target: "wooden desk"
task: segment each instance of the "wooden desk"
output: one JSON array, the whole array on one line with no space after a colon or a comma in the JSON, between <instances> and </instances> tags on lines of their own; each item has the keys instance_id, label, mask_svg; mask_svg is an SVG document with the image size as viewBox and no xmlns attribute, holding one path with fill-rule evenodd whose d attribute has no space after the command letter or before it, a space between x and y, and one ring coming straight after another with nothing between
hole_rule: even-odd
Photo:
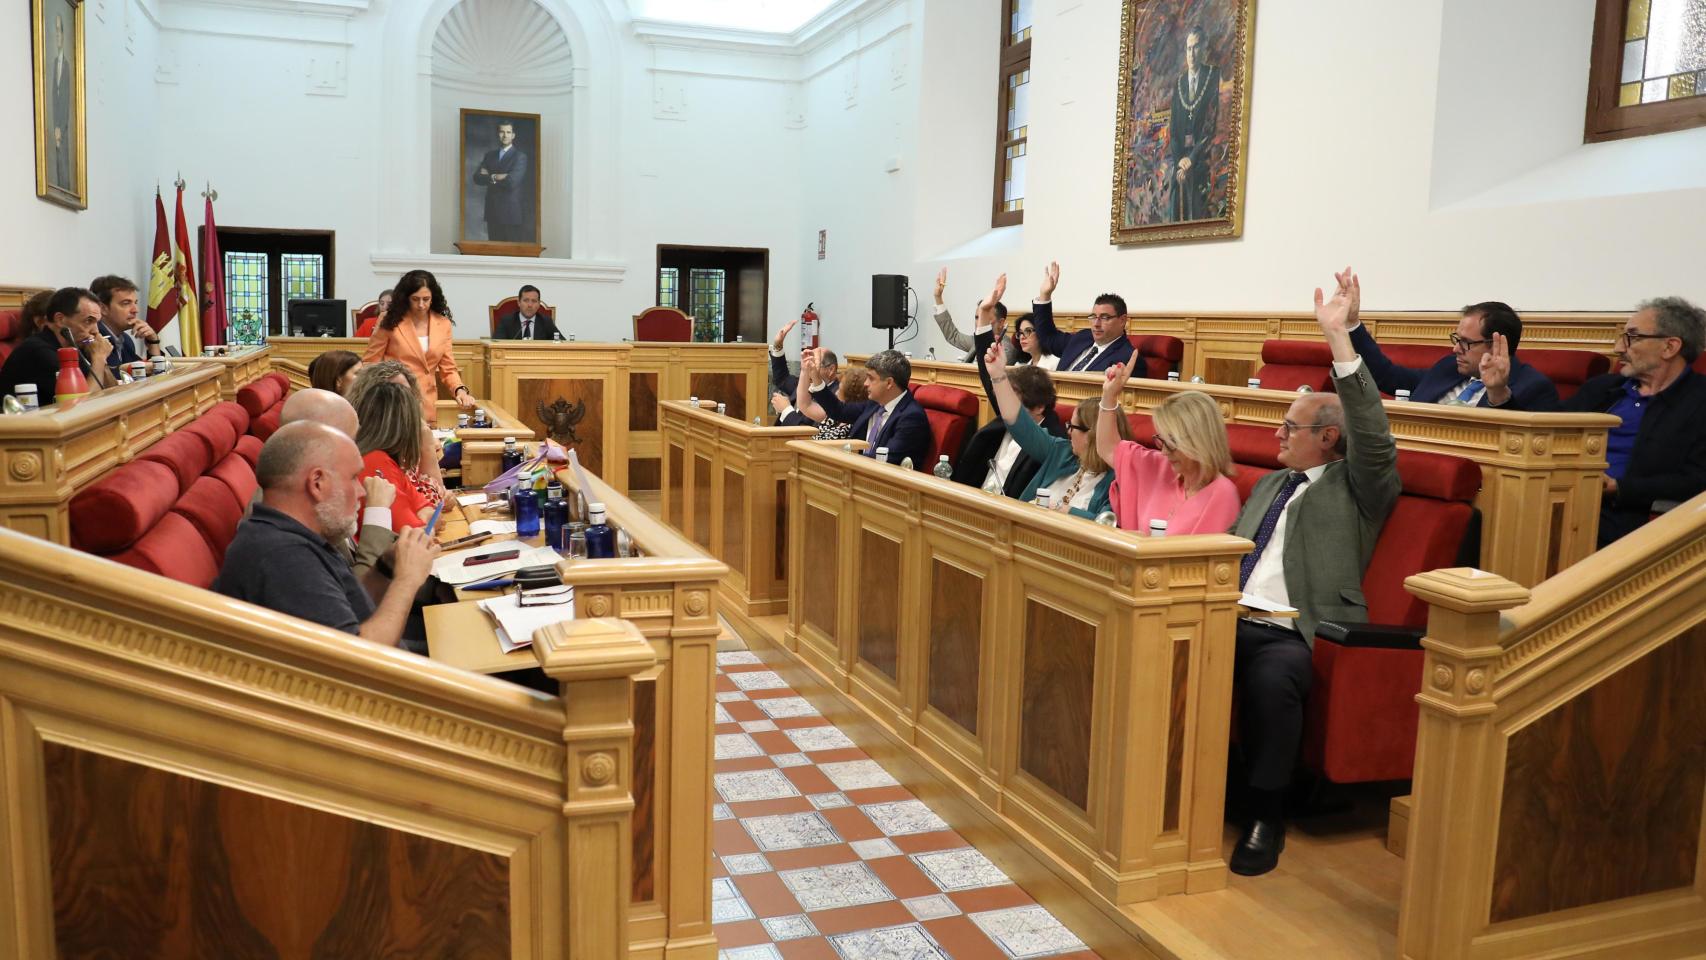
<instances>
[{"instance_id":1,"label":"wooden desk","mask_svg":"<svg viewBox=\"0 0 1706 960\"><path fill-rule=\"evenodd\" d=\"M505 438L514 437L519 444L530 445L539 439L538 433L508 410L489 400L482 400L479 406L486 410L494 425L488 428L456 427L458 415L464 412L455 401L440 399L437 405L436 427L442 429L456 428L456 436L462 443L462 486L475 489L495 478L502 472L500 468Z\"/></svg>"},{"instance_id":2,"label":"wooden desk","mask_svg":"<svg viewBox=\"0 0 1706 960\"><path fill-rule=\"evenodd\" d=\"M269 337L268 345L273 348L275 357L300 364L305 368L315 357L332 350L346 350L362 355L367 347L368 339L355 337ZM478 399L487 398L486 362L484 340L455 339L452 343L452 353L464 382ZM441 389L441 395L448 395L448 391Z\"/></svg>"},{"instance_id":3,"label":"wooden desk","mask_svg":"<svg viewBox=\"0 0 1706 960\"><path fill-rule=\"evenodd\" d=\"M173 358L174 365L213 365L220 370L219 382L222 400L234 400L240 388L259 379L272 370L272 347L267 345L232 348L231 352L225 356L214 357L210 356Z\"/></svg>"}]
</instances>

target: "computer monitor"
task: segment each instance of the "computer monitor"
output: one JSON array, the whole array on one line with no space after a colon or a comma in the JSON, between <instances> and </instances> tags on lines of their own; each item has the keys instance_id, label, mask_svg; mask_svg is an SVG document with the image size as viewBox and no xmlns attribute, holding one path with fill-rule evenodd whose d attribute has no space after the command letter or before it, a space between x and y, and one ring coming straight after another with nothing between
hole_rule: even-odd
<instances>
[{"instance_id":1,"label":"computer monitor","mask_svg":"<svg viewBox=\"0 0 1706 960\"><path fill-rule=\"evenodd\" d=\"M347 327L348 309L346 300L310 299L292 299L287 306L288 328L295 336L308 337L344 337L348 335Z\"/></svg>"}]
</instances>

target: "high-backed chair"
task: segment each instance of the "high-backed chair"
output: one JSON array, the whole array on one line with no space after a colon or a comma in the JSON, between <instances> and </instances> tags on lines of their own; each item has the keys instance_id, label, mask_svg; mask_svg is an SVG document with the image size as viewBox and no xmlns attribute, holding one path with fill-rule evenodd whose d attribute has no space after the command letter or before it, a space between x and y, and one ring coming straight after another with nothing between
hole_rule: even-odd
<instances>
[{"instance_id":1,"label":"high-backed chair","mask_svg":"<svg viewBox=\"0 0 1706 960\"><path fill-rule=\"evenodd\" d=\"M236 399L251 419L247 431L264 442L278 428L280 411L289 391L289 381L282 373L273 372L239 389Z\"/></svg>"},{"instance_id":2,"label":"high-backed chair","mask_svg":"<svg viewBox=\"0 0 1706 960\"><path fill-rule=\"evenodd\" d=\"M975 395L963 389L933 384L911 385L913 396L924 409L930 425L931 442L923 462L913 464L921 472L930 472L943 454L947 455L951 462L957 463L971 434L975 428L979 405Z\"/></svg>"},{"instance_id":3,"label":"high-backed chair","mask_svg":"<svg viewBox=\"0 0 1706 960\"><path fill-rule=\"evenodd\" d=\"M507 316L519 314L519 306L518 297L510 296L489 307L490 334L495 336L499 321ZM539 315L555 322L555 312L553 306L541 303L538 310Z\"/></svg>"},{"instance_id":4,"label":"high-backed chair","mask_svg":"<svg viewBox=\"0 0 1706 960\"><path fill-rule=\"evenodd\" d=\"M1264 342L1261 354L1263 365L1255 373L1264 389L1294 391L1306 385L1316 392L1329 392L1333 390L1331 371L1332 356L1330 347L1323 341L1303 341L1269 340Z\"/></svg>"},{"instance_id":5,"label":"high-backed chair","mask_svg":"<svg viewBox=\"0 0 1706 960\"><path fill-rule=\"evenodd\" d=\"M380 319L378 309L380 304L375 300L366 303L357 308L352 309L352 319L351 328L355 337L364 338L371 336Z\"/></svg>"},{"instance_id":6,"label":"high-backed chair","mask_svg":"<svg viewBox=\"0 0 1706 960\"><path fill-rule=\"evenodd\" d=\"M0 311L0 364L4 362L16 346L30 331L23 330L22 310L10 309Z\"/></svg>"},{"instance_id":7,"label":"high-backed chair","mask_svg":"<svg viewBox=\"0 0 1706 960\"><path fill-rule=\"evenodd\" d=\"M1611 366L1611 359L1603 354L1582 350L1552 349L1524 349L1519 347L1518 355L1520 359L1551 379L1557 389L1560 400L1568 400L1587 379L1607 373Z\"/></svg>"},{"instance_id":8,"label":"high-backed chair","mask_svg":"<svg viewBox=\"0 0 1706 960\"><path fill-rule=\"evenodd\" d=\"M634 340L639 341L666 342L690 342L692 338L692 319L682 311L674 307L654 306L634 316Z\"/></svg>"},{"instance_id":9,"label":"high-backed chair","mask_svg":"<svg viewBox=\"0 0 1706 960\"><path fill-rule=\"evenodd\" d=\"M1163 335L1142 335L1128 334L1127 338L1143 361L1138 373L1152 379L1165 380L1169 371L1177 369L1183 358L1184 346L1180 338Z\"/></svg>"}]
</instances>

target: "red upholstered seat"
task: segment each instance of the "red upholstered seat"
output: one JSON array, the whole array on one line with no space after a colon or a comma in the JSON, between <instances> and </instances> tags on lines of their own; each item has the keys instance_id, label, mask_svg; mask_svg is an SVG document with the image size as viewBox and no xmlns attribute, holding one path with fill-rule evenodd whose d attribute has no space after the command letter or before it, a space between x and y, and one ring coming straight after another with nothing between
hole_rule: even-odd
<instances>
[{"instance_id":1,"label":"red upholstered seat","mask_svg":"<svg viewBox=\"0 0 1706 960\"><path fill-rule=\"evenodd\" d=\"M1072 419L1076 412L1077 404L1073 402L1063 401L1058 401L1055 406L1055 412L1060 421L1063 426L1072 422Z\"/></svg>"},{"instance_id":2,"label":"red upholstered seat","mask_svg":"<svg viewBox=\"0 0 1706 960\"><path fill-rule=\"evenodd\" d=\"M1269 340L1264 342L1261 354L1263 365L1255 374L1264 389L1294 391L1305 384L1318 393L1333 391L1331 375L1331 348L1323 341L1303 341Z\"/></svg>"},{"instance_id":3,"label":"red upholstered seat","mask_svg":"<svg viewBox=\"0 0 1706 960\"><path fill-rule=\"evenodd\" d=\"M251 433L264 442L268 438L280 427L280 409L276 407L261 415L251 426Z\"/></svg>"},{"instance_id":4,"label":"red upholstered seat","mask_svg":"<svg viewBox=\"0 0 1706 960\"><path fill-rule=\"evenodd\" d=\"M131 548L111 557L115 561L195 586L209 588L217 577L219 563L204 537L187 517L175 512L168 512Z\"/></svg>"},{"instance_id":5,"label":"red upholstered seat","mask_svg":"<svg viewBox=\"0 0 1706 960\"><path fill-rule=\"evenodd\" d=\"M1143 361L1143 365L1136 373L1154 379L1165 380L1169 371L1177 369L1183 358L1184 348L1182 339L1173 336L1128 334L1127 338Z\"/></svg>"},{"instance_id":6,"label":"red upholstered seat","mask_svg":"<svg viewBox=\"0 0 1706 960\"><path fill-rule=\"evenodd\" d=\"M914 465L917 470L931 472L941 455L949 456L951 462L957 462L976 424L978 402L975 395L962 389L933 384L911 385L915 399L924 409L930 424L931 443L923 462Z\"/></svg>"},{"instance_id":7,"label":"red upholstered seat","mask_svg":"<svg viewBox=\"0 0 1706 960\"><path fill-rule=\"evenodd\" d=\"M1692 364L1692 369L1698 373L1706 373L1706 353L1702 353Z\"/></svg>"},{"instance_id":8,"label":"red upholstered seat","mask_svg":"<svg viewBox=\"0 0 1706 960\"><path fill-rule=\"evenodd\" d=\"M1438 362L1442 357L1450 355L1452 351L1449 346L1393 343L1380 343L1380 349L1387 359L1400 366L1420 370L1426 370ZM1383 392L1381 396L1392 400L1392 395Z\"/></svg>"},{"instance_id":9,"label":"red upholstered seat","mask_svg":"<svg viewBox=\"0 0 1706 960\"><path fill-rule=\"evenodd\" d=\"M1560 400L1568 400L1586 380L1607 373L1611 366L1611 359L1603 354L1580 350L1539 349L1533 350L1519 347L1518 355L1520 359L1548 377L1556 386Z\"/></svg>"},{"instance_id":10,"label":"red upholstered seat","mask_svg":"<svg viewBox=\"0 0 1706 960\"><path fill-rule=\"evenodd\" d=\"M23 328L21 310L11 309L0 311L0 363L3 363L18 343L28 333Z\"/></svg>"},{"instance_id":11,"label":"red upholstered seat","mask_svg":"<svg viewBox=\"0 0 1706 960\"><path fill-rule=\"evenodd\" d=\"M510 296L489 307L490 333L495 336L498 324L505 316L519 314L519 302L517 296ZM538 311L539 315L554 321L555 317L554 307L541 302Z\"/></svg>"},{"instance_id":12,"label":"red upholstered seat","mask_svg":"<svg viewBox=\"0 0 1706 960\"><path fill-rule=\"evenodd\" d=\"M688 342L692 339L692 320L682 311L673 307L655 306L634 316L634 340L641 341Z\"/></svg>"},{"instance_id":13,"label":"red upholstered seat","mask_svg":"<svg viewBox=\"0 0 1706 960\"><path fill-rule=\"evenodd\" d=\"M241 405L233 401L223 401L207 411L202 418L215 417L223 419L230 424L234 431L236 437L240 437L246 433L250 425L250 417Z\"/></svg>"},{"instance_id":14,"label":"red upholstered seat","mask_svg":"<svg viewBox=\"0 0 1706 960\"><path fill-rule=\"evenodd\" d=\"M233 452L248 462L252 469L258 464L258 459L264 443L259 437L247 434L238 438Z\"/></svg>"},{"instance_id":15,"label":"red upholstered seat","mask_svg":"<svg viewBox=\"0 0 1706 960\"><path fill-rule=\"evenodd\" d=\"M378 314L378 300L367 302L358 308L352 309L352 318L351 329L355 331L353 336L361 338L370 337L380 318Z\"/></svg>"},{"instance_id":16,"label":"red upholstered seat","mask_svg":"<svg viewBox=\"0 0 1706 960\"><path fill-rule=\"evenodd\" d=\"M258 482L252 465L243 456L234 452L223 459L213 466L208 475L224 484L240 504L248 505L258 487Z\"/></svg>"},{"instance_id":17,"label":"red upholstered seat","mask_svg":"<svg viewBox=\"0 0 1706 960\"><path fill-rule=\"evenodd\" d=\"M178 501L171 512L185 516L203 537L217 564L223 561L225 550L235 535L237 527L243 517L247 501L239 502L228 484L211 476L201 476Z\"/></svg>"},{"instance_id":18,"label":"red upholstered seat","mask_svg":"<svg viewBox=\"0 0 1706 960\"><path fill-rule=\"evenodd\" d=\"M176 496L187 492L196 479L203 475L215 463L213 449L207 439L186 429L167 436L138 454L137 460L161 463L174 473L178 485Z\"/></svg>"},{"instance_id":19,"label":"red upholstered seat","mask_svg":"<svg viewBox=\"0 0 1706 960\"><path fill-rule=\"evenodd\" d=\"M1135 441L1148 445L1152 445L1155 438L1155 432L1152 415L1142 413L1130 413L1126 415L1129 428Z\"/></svg>"},{"instance_id":20,"label":"red upholstered seat","mask_svg":"<svg viewBox=\"0 0 1706 960\"><path fill-rule=\"evenodd\" d=\"M152 460L139 460L118 468L74 496L69 506L71 545L77 549L104 556L120 552L134 544L169 512L182 493L178 475L164 463Z\"/></svg>"}]
</instances>

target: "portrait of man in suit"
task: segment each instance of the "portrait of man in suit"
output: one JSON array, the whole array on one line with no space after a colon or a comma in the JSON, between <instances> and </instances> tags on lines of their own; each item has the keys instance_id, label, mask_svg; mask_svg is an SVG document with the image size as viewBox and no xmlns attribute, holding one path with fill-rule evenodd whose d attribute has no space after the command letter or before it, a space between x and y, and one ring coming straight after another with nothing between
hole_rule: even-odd
<instances>
[{"instance_id":1,"label":"portrait of man in suit","mask_svg":"<svg viewBox=\"0 0 1706 960\"><path fill-rule=\"evenodd\" d=\"M84 204L82 145L81 20L79 8L68 0L36 0L36 83L39 100L38 125L38 196L81 208Z\"/></svg>"},{"instance_id":2,"label":"portrait of man in suit","mask_svg":"<svg viewBox=\"0 0 1706 960\"><path fill-rule=\"evenodd\" d=\"M537 200L539 123L538 116L462 110L464 187L463 192L462 240L513 243L538 243Z\"/></svg>"}]
</instances>

